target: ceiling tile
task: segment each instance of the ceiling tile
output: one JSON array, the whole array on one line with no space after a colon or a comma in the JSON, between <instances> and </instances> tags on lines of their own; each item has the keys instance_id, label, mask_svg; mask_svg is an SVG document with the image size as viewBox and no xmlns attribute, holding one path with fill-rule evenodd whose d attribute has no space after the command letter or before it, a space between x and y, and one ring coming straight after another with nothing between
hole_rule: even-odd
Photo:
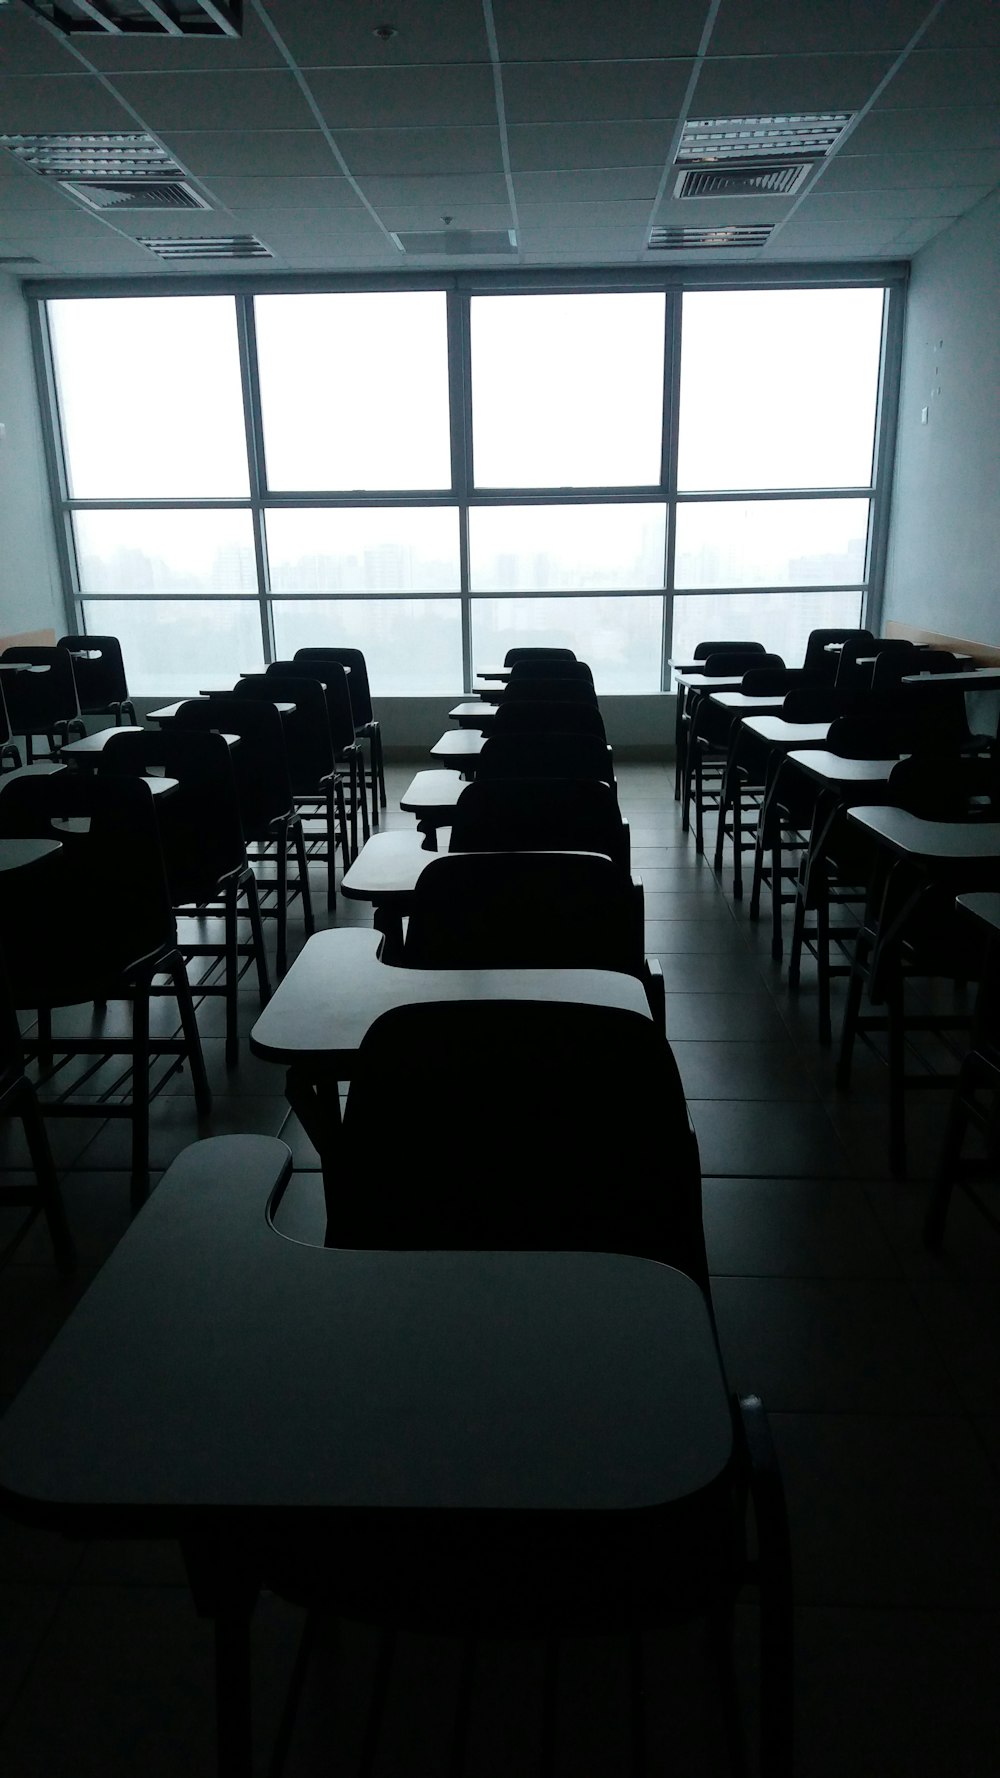
<instances>
[{"instance_id":1,"label":"ceiling tile","mask_svg":"<svg viewBox=\"0 0 1000 1778\"><path fill-rule=\"evenodd\" d=\"M1000 149L978 153L855 155L848 151L853 145L853 137L844 151L835 155L823 169L818 188L825 192L835 190L881 190L935 188L981 185L990 188L1000 180Z\"/></svg>"},{"instance_id":2,"label":"ceiling tile","mask_svg":"<svg viewBox=\"0 0 1000 1778\"><path fill-rule=\"evenodd\" d=\"M56 131L133 130L137 127L126 110L110 95L95 77L87 75L61 75L38 78L0 77L0 126L4 133L34 133Z\"/></svg>"},{"instance_id":3,"label":"ceiling tile","mask_svg":"<svg viewBox=\"0 0 1000 1778\"><path fill-rule=\"evenodd\" d=\"M1000 97L1000 50L981 49L944 52L915 52L908 58L879 99L878 106L893 108L995 105Z\"/></svg>"},{"instance_id":4,"label":"ceiling tile","mask_svg":"<svg viewBox=\"0 0 1000 1778\"><path fill-rule=\"evenodd\" d=\"M439 213L465 206L507 205L507 187L503 174L467 175L440 175L396 178L366 177L363 183L364 195L380 213L384 207L413 208L430 207Z\"/></svg>"},{"instance_id":5,"label":"ceiling tile","mask_svg":"<svg viewBox=\"0 0 1000 1778\"><path fill-rule=\"evenodd\" d=\"M880 0L876 6L869 0L808 0L808 4L796 4L791 0L724 0L710 43L710 55L762 54L766 55L901 50L928 12L932 0Z\"/></svg>"},{"instance_id":6,"label":"ceiling tile","mask_svg":"<svg viewBox=\"0 0 1000 1778\"><path fill-rule=\"evenodd\" d=\"M514 180L517 201L557 202L563 200L573 202L600 201L652 201L657 192L662 171L662 163L654 165L616 168L561 171L517 171Z\"/></svg>"},{"instance_id":7,"label":"ceiling tile","mask_svg":"<svg viewBox=\"0 0 1000 1778\"><path fill-rule=\"evenodd\" d=\"M326 139L320 130L247 130L159 131L160 139L181 164L197 176L208 178L218 175L247 176L272 174L290 176L328 176L339 169Z\"/></svg>"},{"instance_id":8,"label":"ceiling tile","mask_svg":"<svg viewBox=\"0 0 1000 1778\"><path fill-rule=\"evenodd\" d=\"M926 48L985 47L1000 48L1000 10L993 0L950 0L929 27L921 45Z\"/></svg>"},{"instance_id":9,"label":"ceiling tile","mask_svg":"<svg viewBox=\"0 0 1000 1778\"><path fill-rule=\"evenodd\" d=\"M940 108L934 110L874 109L862 120L849 139L852 152L860 154L906 152L932 152L953 153L1000 149L1000 117L994 109L979 108L964 110Z\"/></svg>"},{"instance_id":10,"label":"ceiling tile","mask_svg":"<svg viewBox=\"0 0 1000 1778\"><path fill-rule=\"evenodd\" d=\"M691 117L736 116L803 111L854 110L865 104L891 64L891 55L776 56L717 59L704 63L690 109Z\"/></svg>"},{"instance_id":11,"label":"ceiling tile","mask_svg":"<svg viewBox=\"0 0 1000 1778\"><path fill-rule=\"evenodd\" d=\"M500 205L458 205L442 210L439 206L430 204L417 206L383 205L377 210L384 227L392 231L444 232L447 225L453 231L508 230L514 225L509 203ZM446 214L452 219L446 226L443 219Z\"/></svg>"},{"instance_id":12,"label":"ceiling tile","mask_svg":"<svg viewBox=\"0 0 1000 1778\"><path fill-rule=\"evenodd\" d=\"M553 169L574 169L643 166L658 162L662 165L670 149L675 121L667 119L659 123L616 123L564 125L516 126L509 131L510 160L514 171L543 171Z\"/></svg>"},{"instance_id":13,"label":"ceiling tile","mask_svg":"<svg viewBox=\"0 0 1000 1778\"><path fill-rule=\"evenodd\" d=\"M696 53L709 8L707 0L673 0L670 5L651 5L648 0L617 0L617 4L582 4L577 0L494 0L494 16L502 60L606 60L657 57L692 56Z\"/></svg>"},{"instance_id":14,"label":"ceiling tile","mask_svg":"<svg viewBox=\"0 0 1000 1778\"><path fill-rule=\"evenodd\" d=\"M352 0L351 4L318 5L312 0L268 0L267 12L301 67L388 67L430 63L488 61L489 49L481 7L466 0L434 0L433 6L396 8L380 0ZM397 27L397 36L385 44L374 36L375 29L388 21Z\"/></svg>"},{"instance_id":15,"label":"ceiling tile","mask_svg":"<svg viewBox=\"0 0 1000 1778\"><path fill-rule=\"evenodd\" d=\"M252 72L171 74L129 74L116 81L116 87L152 130L228 130L242 120L265 120L270 129L313 127L314 120L291 72L279 71Z\"/></svg>"},{"instance_id":16,"label":"ceiling tile","mask_svg":"<svg viewBox=\"0 0 1000 1778\"><path fill-rule=\"evenodd\" d=\"M519 223L524 230L548 230L568 232L585 228L605 230L635 230L641 234L649 218L649 207L647 203L589 203L585 205L518 203Z\"/></svg>"},{"instance_id":17,"label":"ceiling tile","mask_svg":"<svg viewBox=\"0 0 1000 1778\"><path fill-rule=\"evenodd\" d=\"M385 177L398 175L402 168L416 174L500 173L503 166L499 128L339 131L336 140L352 174L361 179L368 174Z\"/></svg>"},{"instance_id":18,"label":"ceiling tile","mask_svg":"<svg viewBox=\"0 0 1000 1778\"><path fill-rule=\"evenodd\" d=\"M678 116L694 63L690 60L650 61L537 64L509 63L503 68L503 89L508 124L591 122L604 119L634 121Z\"/></svg>"},{"instance_id":19,"label":"ceiling tile","mask_svg":"<svg viewBox=\"0 0 1000 1778\"><path fill-rule=\"evenodd\" d=\"M800 211L773 236L769 245L773 246L778 242L788 247L805 243L811 244L817 257L821 259L833 256L843 256L881 249L899 231L899 223L892 221L866 222L811 222L799 219L805 212Z\"/></svg>"},{"instance_id":20,"label":"ceiling tile","mask_svg":"<svg viewBox=\"0 0 1000 1778\"><path fill-rule=\"evenodd\" d=\"M469 126L497 124L497 112L492 71L487 65L435 66L419 68L336 70L309 70L306 79L325 119L333 132L348 128Z\"/></svg>"},{"instance_id":21,"label":"ceiling tile","mask_svg":"<svg viewBox=\"0 0 1000 1778\"><path fill-rule=\"evenodd\" d=\"M240 177L217 176L205 184L209 193L232 210L263 210L269 212L276 209L326 211L352 209L363 213L364 208L350 181L341 176L306 178L274 176Z\"/></svg>"},{"instance_id":22,"label":"ceiling tile","mask_svg":"<svg viewBox=\"0 0 1000 1778\"><path fill-rule=\"evenodd\" d=\"M736 225L740 226L779 221L788 214L794 202L794 197L765 197L718 199L675 199L669 196L656 210L656 223L683 226L711 227Z\"/></svg>"},{"instance_id":23,"label":"ceiling tile","mask_svg":"<svg viewBox=\"0 0 1000 1778\"><path fill-rule=\"evenodd\" d=\"M816 192L807 196L801 207L802 214L814 221L855 221L867 218L904 219L926 216L946 217L958 215L985 196L988 188L971 188L952 187L941 189L858 192Z\"/></svg>"},{"instance_id":24,"label":"ceiling tile","mask_svg":"<svg viewBox=\"0 0 1000 1778\"><path fill-rule=\"evenodd\" d=\"M80 72L80 66L66 42L49 31L35 15L16 5L6 5L0 12L0 73L35 74Z\"/></svg>"},{"instance_id":25,"label":"ceiling tile","mask_svg":"<svg viewBox=\"0 0 1000 1778\"><path fill-rule=\"evenodd\" d=\"M904 255L913 254L929 242L944 233L953 224L936 218L925 218L909 223L893 242L894 249Z\"/></svg>"}]
</instances>

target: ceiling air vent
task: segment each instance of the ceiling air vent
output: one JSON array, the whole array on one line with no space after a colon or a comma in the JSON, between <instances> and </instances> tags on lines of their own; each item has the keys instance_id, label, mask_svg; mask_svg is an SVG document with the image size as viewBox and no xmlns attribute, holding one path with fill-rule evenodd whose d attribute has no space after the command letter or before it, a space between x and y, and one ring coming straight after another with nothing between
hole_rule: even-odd
<instances>
[{"instance_id":1,"label":"ceiling air vent","mask_svg":"<svg viewBox=\"0 0 1000 1778\"><path fill-rule=\"evenodd\" d=\"M406 232L393 233L392 238L401 251L410 254L459 256L512 255L517 253L516 233L513 229L504 231L443 229L438 231Z\"/></svg>"},{"instance_id":2,"label":"ceiling air vent","mask_svg":"<svg viewBox=\"0 0 1000 1778\"><path fill-rule=\"evenodd\" d=\"M138 242L163 261L223 260L272 258L273 254L260 240L250 234L226 237L138 237Z\"/></svg>"},{"instance_id":3,"label":"ceiling air vent","mask_svg":"<svg viewBox=\"0 0 1000 1778\"><path fill-rule=\"evenodd\" d=\"M774 223L757 225L725 226L716 228L663 226L654 228L650 231L648 247L653 250L724 249L747 249L765 244L773 229Z\"/></svg>"},{"instance_id":4,"label":"ceiling air vent","mask_svg":"<svg viewBox=\"0 0 1000 1778\"><path fill-rule=\"evenodd\" d=\"M793 113L763 116L690 120L685 124L676 161L677 166L711 166L721 161L815 161L829 153L853 118L853 112L837 113Z\"/></svg>"},{"instance_id":5,"label":"ceiling air vent","mask_svg":"<svg viewBox=\"0 0 1000 1778\"><path fill-rule=\"evenodd\" d=\"M728 197L790 196L799 188L808 175L812 163L807 161L775 163L751 162L741 165L732 160L724 164L707 167L687 167L680 172L674 188L674 197L683 199Z\"/></svg>"},{"instance_id":6,"label":"ceiling air vent","mask_svg":"<svg viewBox=\"0 0 1000 1778\"><path fill-rule=\"evenodd\" d=\"M211 207L187 182L175 180L95 181L61 180L61 187L91 210L100 213L123 213L154 210L205 210Z\"/></svg>"},{"instance_id":7,"label":"ceiling air vent","mask_svg":"<svg viewBox=\"0 0 1000 1778\"><path fill-rule=\"evenodd\" d=\"M25 4L55 30L64 35L153 35L159 37L239 38L242 33L242 0L24 0Z\"/></svg>"},{"instance_id":8,"label":"ceiling air vent","mask_svg":"<svg viewBox=\"0 0 1000 1778\"><path fill-rule=\"evenodd\" d=\"M0 134L0 144L21 163L42 176L62 180L98 180L103 181L183 178L183 169L152 135L144 132L76 132L41 135Z\"/></svg>"}]
</instances>

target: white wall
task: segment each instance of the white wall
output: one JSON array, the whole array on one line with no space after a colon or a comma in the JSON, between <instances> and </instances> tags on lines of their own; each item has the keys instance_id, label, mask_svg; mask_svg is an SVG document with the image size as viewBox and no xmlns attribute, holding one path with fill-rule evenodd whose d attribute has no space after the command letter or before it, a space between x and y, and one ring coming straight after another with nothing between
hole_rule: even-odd
<instances>
[{"instance_id":1,"label":"white wall","mask_svg":"<svg viewBox=\"0 0 1000 1778\"><path fill-rule=\"evenodd\" d=\"M922 250L913 261L907 309L898 436L883 617L967 640L1000 644L1000 220L1000 193L995 192Z\"/></svg>"},{"instance_id":2,"label":"white wall","mask_svg":"<svg viewBox=\"0 0 1000 1778\"><path fill-rule=\"evenodd\" d=\"M60 635L67 629L59 579L30 346L27 309L15 279L0 275L0 421L6 429L0 444L0 634L52 627Z\"/></svg>"}]
</instances>

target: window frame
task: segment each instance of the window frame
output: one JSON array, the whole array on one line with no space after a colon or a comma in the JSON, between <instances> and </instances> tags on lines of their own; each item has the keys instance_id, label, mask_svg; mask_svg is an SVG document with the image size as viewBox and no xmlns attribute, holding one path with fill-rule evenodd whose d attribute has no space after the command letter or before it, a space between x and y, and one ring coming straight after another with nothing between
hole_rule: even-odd
<instances>
[{"instance_id":1,"label":"window frame","mask_svg":"<svg viewBox=\"0 0 1000 1778\"><path fill-rule=\"evenodd\" d=\"M472 591L470 579L469 514L478 506L666 504L666 538L659 692L668 691L675 601L699 590L675 588L677 509L685 503L864 497L871 501L863 581L807 590L858 592L864 622L874 628L881 621L908 267L900 262L759 267L682 267L610 271L417 274L409 277L241 278L34 281L25 284L59 564L69 633L85 633L84 604L112 606L132 594L88 594L81 589L72 515L78 510L175 509L238 509L251 513L257 580L256 600L265 662L275 658L273 610L282 599L360 602L385 596L381 593L272 593L267 556L267 511L292 507L360 507L443 506L459 511L460 591L406 593L410 600L453 598L461 600L462 690L472 690ZM686 291L846 288L884 289L872 480L867 487L680 491L677 484L683 296ZM452 487L444 490L274 491L267 489L254 307L255 295L401 291L440 290L446 298ZM53 300L159 296L223 296L235 301L249 479L249 497L192 499L73 499L69 493L46 303ZM475 488L472 461L471 301L491 295L652 292L665 293L662 451L659 482L650 485L577 488ZM713 596L752 591L757 596L795 593L796 587L712 587ZM650 596L647 588L620 588L594 595L605 598ZM182 595L192 602L249 596L209 591ZM578 587L538 594L546 599L580 598ZM144 603L163 595L143 594Z\"/></svg>"}]
</instances>

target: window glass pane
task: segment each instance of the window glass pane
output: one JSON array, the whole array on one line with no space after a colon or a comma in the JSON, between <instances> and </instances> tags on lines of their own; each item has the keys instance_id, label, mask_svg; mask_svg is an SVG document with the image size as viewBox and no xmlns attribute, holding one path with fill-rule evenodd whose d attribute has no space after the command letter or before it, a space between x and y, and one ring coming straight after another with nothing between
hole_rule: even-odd
<instances>
[{"instance_id":1,"label":"window glass pane","mask_svg":"<svg viewBox=\"0 0 1000 1778\"><path fill-rule=\"evenodd\" d=\"M882 289L731 291L683 295L678 486L683 490L860 486L871 484L883 300Z\"/></svg>"},{"instance_id":2,"label":"window glass pane","mask_svg":"<svg viewBox=\"0 0 1000 1778\"><path fill-rule=\"evenodd\" d=\"M660 688L663 596L548 599L479 598L472 601L473 672L501 663L508 649L520 645L567 646L592 667L597 694L617 692L657 692Z\"/></svg>"},{"instance_id":3,"label":"window glass pane","mask_svg":"<svg viewBox=\"0 0 1000 1778\"><path fill-rule=\"evenodd\" d=\"M869 500L769 501L682 503L677 508L675 586L695 588L746 586L823 585L864 581Z\"/></svg>"},{"instance_id":4,"label":"window glass pane","mask_svg":"<svg viewBox=\"0 0 1000 1778\"><path fill-rule=\"evenodd\" d=\"M381 696L458 695L463 683L462 662L461 608L459 600L344 599L336 600L275 600L272 610L278 658L288 658L300 647L342 645L363 649L374 700Z\"/></svg>"},{"instance_id":5,"label":"window glass pane","mask_svg":"<svg viewBox=\"0 0 1000 1778\"><path fill-rule=\"evenodd\" d=\"M231 297L173 297L52 301L48 306L70 494L78 498L245 497L249 489L235 306Z\"/></svg>"},{"instance_id":6,"label":"window glass pane","mask_svg":"<svg viewBox=\"0 0 1000 1778\"><path fill-rule=\"evenodd\" d=\"M655 504L632 505L481 507L470 510L471 587L473 591L528 592L663 588L666 506Z\"/></svg>"},{"instance_id":7,"label":"window glass pane","mask_svg":"<svg viewBox=\"0 0 1000 1778\"><path fill-rule=\"evenodd\" d=\"M661 293L479 297L471 301L471 340L474 470L477 487L591 487L659 484L661 460L665 296Z\"/></svg>"},{"instance_id":8,"label":"window glass pane","mask_svg":"<svg viewBox=\"0 0 1000 1778\"><path fill-rule=\"evenodd\" d=\"M809 634L815 628L860 627L862 620L862 595L858 592L799 592L774 594L682 595L674 599L671 657L677 660L691 660L696 646L703 640L729 637L761 641L768 651L778 653L789 667L801 667Z\"/></svg>"},{"instance_id":9,"label":"window glass pane","mask_svg":"<svg viewBox=\"0 0 1000 1778\"><path fill-rule=\"evenodd\" d=\"M283 593L367 593L458 592L460 588L458 508L334 509L272 509L265 514L272 591Z\"/></svg>"},{"instance_id":10,"label":"window glass pane","mask_svg":"<svg viewBox=\"0 0 1000 1778\"><path fill-rule=\"evenodd\" d=\"M446 298L443 292L421 292L259 296L254 300L268 485L275 490L443 489L451 486Z\"/></svg>"},{"instance_id":11,"label":"window glass pane","mask_svg":"<svg viewBox=\"0 0 1000 1778\"><path fill-rule=\"evenodd\" d=\"M83 607L87 628L96 634L113 634L120 640L130 693L137 696L167 698L194 695L200 690L232 685L242 672L262 670L263 658L259 605L247 599L183 601L146 600L85 601Z\"/></svg>"},{"instance_id":12,"label":"window glass pane","mask_svg":"<svg viewBox=\"0 0 1000 1778\"><path fill-rule=\"evenodd\" d=\"M73 518L81 590L85 593L256 593L257 582L251 513L247 510L165 511L151 508L119 511L77 511Z\"/></svg>"}]
</instances>

